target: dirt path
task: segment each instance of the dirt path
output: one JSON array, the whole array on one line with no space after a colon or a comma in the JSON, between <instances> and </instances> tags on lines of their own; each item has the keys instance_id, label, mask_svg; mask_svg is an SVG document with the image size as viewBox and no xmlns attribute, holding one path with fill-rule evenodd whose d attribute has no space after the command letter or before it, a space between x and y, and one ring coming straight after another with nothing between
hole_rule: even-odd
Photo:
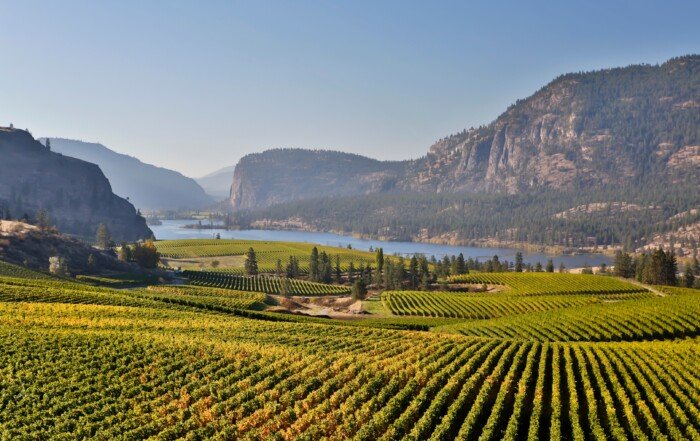
<instances>
[{"instance_id":1,"label":"dirt path","mask_svg":"<svg viewBox=\"0 0 700 441\"><path fill-rule=\"evenodd\" d=\"M666 297L668 295L667 294L654 288L651 286L642 283L634 279L628 279L620 278L620 280L627 282L648 290L658 296L662 297Z\"/></svg>"}]
</instances>

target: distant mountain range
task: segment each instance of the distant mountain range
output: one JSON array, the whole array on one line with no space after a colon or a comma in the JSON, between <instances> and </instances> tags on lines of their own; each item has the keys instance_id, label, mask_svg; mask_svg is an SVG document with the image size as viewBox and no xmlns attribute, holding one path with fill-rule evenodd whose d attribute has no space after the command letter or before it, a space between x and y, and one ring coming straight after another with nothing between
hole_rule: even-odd
<instances>
[{"instance_id":1,"label":"distant mountain range","mask_svg":"<svg viewBox=\"0 0 700 441\"><path fill-rule=\"evenodd\" d=\"M273 150L244 157L235 167L230 205L243 224L261 227L331 230L381 238L489 245L528 243L577 247L623 244L629 248L676 243L687 255L700 240L700 55L674 58L661 65L641 65L562 75L532 95L513 104L491 124L454 134L437 141L425 156L414 161L384 162L338 152L299 150Z\"/></svg>"},{"instance_id":2,"label":"distant mountain range","mask_svg":"<svg viewBox=\"0 0 700 441\"><path fill-rule=\"evenodd\" d=\"M205 190L204 191L215 199L220 200L228 199L230 195L231 184L234 172L235 166L229 166L199 178L195 178L196 182Z\"/></svg>"},{"instance_id":3,"label":"distant mountain range","mask_svg":"<svg viewBox=\"0 0 700 441\"><path fill-rule=\"evenodd\" d=\"M151 237L152 233L146 225L144 218L138 215L133 205L126 200L114 194L108 180L97 165L51 151L32 137L28 131L0 127L0 211L3 217L16 219L28 215L33 222L42 208L47 211L52 223L63 232L94 239L98 224L103 223L107 225L114 239L130 241Z\"/></svg>"},{"instance_id":4,"label":"distant mountain range","mask_svg":"<svg viewBox=\"0 0 700 441\"><path fill-rule=\"evenodd\" d=\"M175 171L144 163L136 158L113 151L101 144L60 138L50 138L51 150L72 157L97 164L109 180L115 193L127 199L142 211L193 209L201 209L212 205L216 201L204 191L196 181ZM46 138L40 138L41 143L45 143Z\"/></svg>"},{"instance_id":5,"label":"distant mountain range","mask_svg":"<svg viewBox=\"0 0 700 441\"><path fill-rule=\"evenodd\" d=\"M426 156L416 161L384 162L338 152L293 149L273 150L244 157L235 167L230 203L234 209L262 208L277 203L325 196L379 193L474 193L523 194L547 190L573 191L645 181L657 181L663 185L681 182L700 184L700 55L672 59L660 66L640 65L560 76L528 98L518 101L489 125L463 131L440 140L433 145Z\"/></svg>"}]
</instances>

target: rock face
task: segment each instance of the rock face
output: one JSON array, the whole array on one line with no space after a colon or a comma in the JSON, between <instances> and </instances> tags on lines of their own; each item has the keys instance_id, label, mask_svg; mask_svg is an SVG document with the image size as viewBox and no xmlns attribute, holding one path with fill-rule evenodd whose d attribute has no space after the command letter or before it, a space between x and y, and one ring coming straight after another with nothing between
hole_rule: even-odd
<instances>
[{"instance_id":1,"label":"rock face","mask_svg":"<svg viewBox=\"0 0 700 441\"><path fill-rule=\"evenodd\" d=\"M443 192L475 191L519 193L543 187L570 190L659 178L700 180L698 142L700 122L700 55L675 59L660 66L637 66L562 76L528 98L516 103L490 125L456 134L437 142L403 182L407 189Z\"/></svg>"},{"instance_id":2,"label":"rock face","mask_svg":"<svg viewBox=\"0 0 700 441\"><path fill-rule=\"evenodd\" d=\"M197 182L175 171L144 163L133 157L115 152L100 144L59 138L50 138L52 151L93 163L98 165L109 180L115 194L128 199L134 206L141 210L162 210L201 209L213 204L214 200L204 192ZM45 143L45 138L39 141Z\"/></svg>"},{"instance_id":3,"label":"rock face","mask_svg":"<svg viewBox=\"0 0 700 441\"><path fill-rule=\"evenodd\" d=\"M16 218L26 213L33 219L40 208L47 210L53 223L63 232L93 238L100 222L106 224L115 240L131 241L149 237L153 234L146 225L144 218L138 215L133 205L113 193L109 182L97 165L49 151L26 131L8 128L0 128L0 211L9 212Z\"/></svg>"},{"instance_id":4,"label":"rock face","mask_svg":"<svg viewBox=\"0 0 700 441\"><path fill-rule=\"evenodd\" d=\"M230 196L231 204L236 208L242 209L260 207L293 200L312 198L322 196L340 196L391 191L409 163L405 162L383 162L357 155L332 151L293 149L277 149L248 155L241 159L235 168Z\"/></svg>"},{"instance_id":5,"label":"rock face","mask_svg":"<svg viewBox=\"0 0 700 441\"><path fill-rule=\"evenodd\" d=\"M364 158L354 157L355 164L372 164L365 171L358 167L349 176L344 167L327 168L325 163L314 158L314 154L301 150L287 150L283 160L269 161L278 154L268 152L243 158L236 168L230 201L234 208L260 207L281 201L316 196L394 191L429 193L485 192L511 194L532 192L540 189L577 190L614 184L626 184L644 181L700 183L700 55L672 59L660 66L642 65L561 76L529 97L514 104L491 124L449 136L435 143L426 156L416 161L399 163L384 163ZM317 174L322 175L312 191L299 191L315 179Z\"/></svg>"}]
</instances>

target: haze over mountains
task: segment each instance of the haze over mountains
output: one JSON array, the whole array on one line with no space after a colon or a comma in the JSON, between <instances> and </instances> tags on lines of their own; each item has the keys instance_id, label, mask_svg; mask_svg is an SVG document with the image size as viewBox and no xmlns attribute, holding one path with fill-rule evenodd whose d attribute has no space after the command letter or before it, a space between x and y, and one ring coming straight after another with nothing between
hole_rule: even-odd
<instances>
[{"instance_id":1,"label":"haze over mountains","mask_svg":"<svg viewBox=\"0 0 700 441\"><path fill-rule=\"evenodd\" d=\"M134 157L118 153L100 144L60 138L51 138L51 150L73 157L97 164L109 180L115 193L120 196L128 199L138 208L145 211L165 210L203 209L211 205L215 202L194 180L175 171L144 163ZM40 140L45 143L45 137Z\"/></svg>"},{"instance_id":2,"label":"haze over mountains","mask_svg":"<svg viewBox=\"0 0 700 441\"><path fill-rule=\"evenodd\" d=\"M700 183L700 55L674 58L659 66L641 65L583 73L562 75L529 97L511 106L491 124L461 132L442 139L433 145L426 156L416 161L384 162L337 152L295 150L275 150L246 156L236 165L230 201L234 209L259 208L282 202L325 196L396 192L439 193L481 193L519 194L543 190L571 191L643 181Z\"/></svg>"},{"instance_id":3,"label":"haze over mountains","mask_svg":"<svg viewBox=\"0 0 700 441\"><path fill-rule=\"evenodd\" d=\"M231 184L234 172L235 166L233 165L218 170L199 178L195 178L195 180L204 190L209 195L218 200L228 199L230 195Z\"/></svg>"}]
</instances>

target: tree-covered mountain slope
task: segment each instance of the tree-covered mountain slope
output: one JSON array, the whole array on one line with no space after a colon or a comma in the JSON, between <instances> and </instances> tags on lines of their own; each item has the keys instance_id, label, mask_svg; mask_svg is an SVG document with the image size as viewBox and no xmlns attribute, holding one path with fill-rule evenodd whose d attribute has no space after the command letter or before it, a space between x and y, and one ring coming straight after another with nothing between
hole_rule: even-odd
<instances>
[{"instance_id":1,"label":"tree-covered mountain slope","mask_svg":"<svg viewBox=\"0 0 700 441\"><path fill-rule=\"evenodd\" d=\"M562 75L529 97L518 101L490 124L451 135L435 143L425 157L410 162L388 163L352 156L352 161L344 162L338 155L300 150L275 150L245 157L236 166L230 203L235 208L259 208L276 203L313 197L392 192L529 194L544 190L581 191L602 187L647 184L662 186L681 184L700 184L700 55L672 59L662 65L641 65Z\"/></svg>"}]
</instances>

